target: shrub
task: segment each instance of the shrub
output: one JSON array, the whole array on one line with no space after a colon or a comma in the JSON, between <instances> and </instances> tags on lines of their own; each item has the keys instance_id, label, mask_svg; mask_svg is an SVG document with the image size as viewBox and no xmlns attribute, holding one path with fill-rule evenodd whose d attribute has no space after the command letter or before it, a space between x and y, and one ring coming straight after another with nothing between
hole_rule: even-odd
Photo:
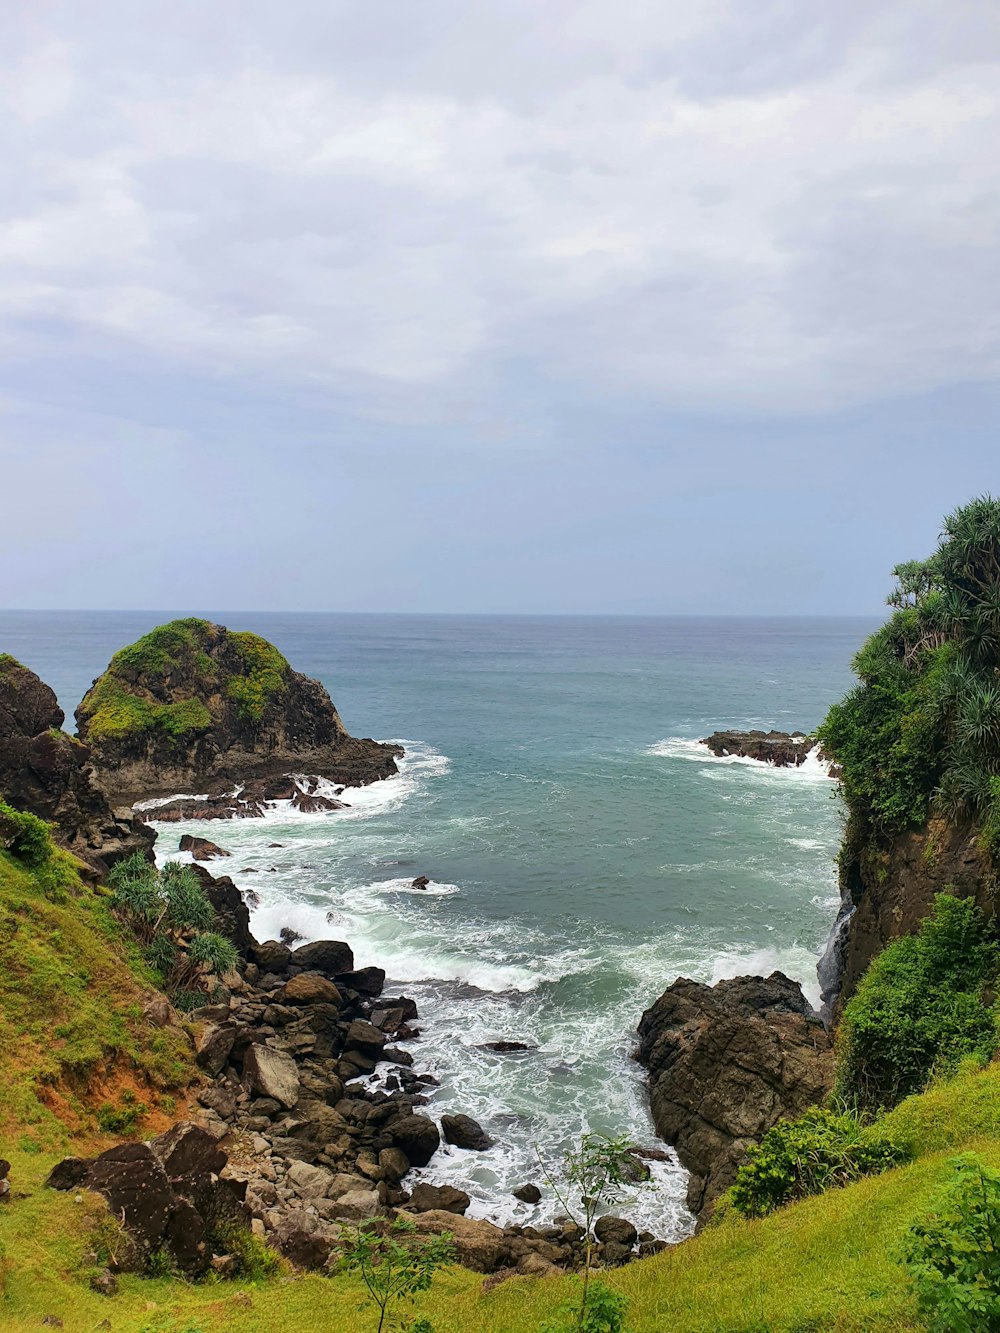
<instances>
[{"instance_id":1,"label":"shrub","mask_svg":"<svg viewBox=\"0 0 1000 1333\"><path fill-rule=\"evenodd\" d=\"M455 1259L451 1236L446 1233L418 1241L414 1222L398 1215L386 1232L380 1233L376 1224L368 1223L355 1230L342 1232L340 1270L360 1275L378 1315L376 1333L382 1333L392 1308L401 1300L412 1300L416 1294L428 1290L437 1272ZM430 1326L424 1322L423 1327L430 1333Z\"/></svg>"},{"instance_id":2,"label":"shrub","mask_svg":"<svg viewBox=\"0 0 1000 1333\"><path fill-rule=\"evenodd\" d=\"M16 809L0 798L0 818L11 831L6 836L10 852L27 866L36 869L49 859L54 849L49 825L33 813Z\"/></svg>"},{"instance_id":3,"label":"shrub","mask_svg":"<svg viewBox=\"0 0 1000 1333\"><path fill-rule=\"evenodd\" d=\"M779 1120L747 1154L747 1160L739 1169L727 1199L735 1211L746 1217L762 1217L791 1201L850 1183L866 1175L879 1173L906 1160L909 1154L890 1140L866 1130L859 1116L813 1107L796 1121Z\"/></svg>"},{"instance_id":4,"label":"shrub","mask_svg":"<svg viewBox=\"0 0 1000 1333\"><path fill-rule=\"evenodd\" d=\"M99 1127L104 1133L126 1135L133 1133L140 1123L148 1108L130 1092L124 1092L118 1107L106 1101L98 1110L96 1116Z\"/></svg>"},{"instance_id":5,"label":"shrub","mask_svg":"<svg viewBox=\"0 0 1000 1333\"><path fill-rule=\"evenodd\" d=\"M988 932L982 913L972 900L938 894L931 915L922 924L917 934L894 941L874 960L845 1009L838 1035L838 1093L847 1103L867 1112L893 1107L906 1096L924 1089L932 1076L952 1073L962 1059L972 1056L986 1062L998 1047L996 1014L982 1002L984 988L994 983L1000 966L1000 952Z\"/></svg>"},{"instance_id":6,"label":"shrub","mask_svg":"<svg viewBox=\"0 0 1000 1333\"><path fill-rule=\"evenodd\" d=\"M579 1298L572 1298L559 1307L554 1320L547 1322L541 1333L623 1333L625 1316L628 1308L628 1301L622 1293L610 1287L605 1283L598 1280L591 1282L581 1321L581 1303ZM573 1281L580 1284L580 1279L574 1276Z\"/></svg>"},{"instance_id":7,"label":"shrub","mask_svg":"<svg viewBox=\"0 0 1000 1333\"><path fill-rule=\"evenodd\" d=\"M214 918L213 908L198 877L190 867L176 862L168 862L160 871L160 884L166 903L166 920L177 929L191 928L202 930L210 926Z\"/></svg>"},{"instance_id":8,"label":"shrub","mask_svg":"<svg viewBox=\"0 0 1000 1333\"><path fill-rule=\"evenodd\" d=\"M986 1168L975 1156L966 1155L953 1161L955 1177L939 1196L933 1214L912 1226L908 1235L905 1262L916 1292L918 1304L933 1333L982 1333L1000 1329L1000 1173Z\"/></svg>"},{"instance_id":9,"label":"shrub","mask_svg":"<svg viewBox=\"0 0 1000 1333\"><path fill-rule=\"evenodd\" d=\"M236 1262L232 1277L254 1282L262 1282L272 1279L282 1272L282 1262L280 1256L246 1226L233 1222L219 1224L213 1229L210 1239L213 1251L218 1254L230 1254Z\"/></svg>"}]
</instances>

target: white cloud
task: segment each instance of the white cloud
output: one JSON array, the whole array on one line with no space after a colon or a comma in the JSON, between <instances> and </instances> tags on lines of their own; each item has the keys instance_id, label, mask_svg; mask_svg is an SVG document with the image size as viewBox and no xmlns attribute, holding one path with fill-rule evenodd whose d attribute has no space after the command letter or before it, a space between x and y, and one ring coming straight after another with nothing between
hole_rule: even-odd
<instances>
[{"instance_id":1,"label":"white cloud","mask_svg":"<svg viewBox=\"0 0 1000 1333\"><path fill-rule=\"evenodd\" d=\"M1000 140L1000 22L971 0L947 8L911 0L813 10L751 0L614 4L607 0L366 5L342 2L280 11L271 5L54 7L24 23L3 80L9 105L0 222L0 301L7 338L44 340L44 323L65 320L86 339L131 343L175 366L333 387L370 414L421 412L488 391L503 365L513 361L580 391L638 395L667 406L781 412L824 409L998 375L996 143Z\"/></svg>"}]
</instances>

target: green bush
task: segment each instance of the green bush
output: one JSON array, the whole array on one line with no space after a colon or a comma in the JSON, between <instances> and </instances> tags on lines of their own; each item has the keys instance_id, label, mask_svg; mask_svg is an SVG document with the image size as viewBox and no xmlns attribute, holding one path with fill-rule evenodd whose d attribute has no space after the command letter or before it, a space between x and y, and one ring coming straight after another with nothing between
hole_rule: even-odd
<instances>
[{"instance_id":1,"label":"green bush","mask_svg":"<svg viewBox=\"0 0 1000 1333\"><path fill-rule=\"evenodd\" d=\"M849 1113L838 1114L816 1106L795 1121L781 1120L750 1148L727 1198L733 1209L745 1217L762 1217L791 1201L851 1183L865 1175L879 1173L908 1159L908 1152L884 1137L866 1130L859 1116Z\"/></svg>"},{"instance_id":2,"label":"green bush","mask_svg":"<svg viewBox=\"0 0 1000 1333\"><path fill-rule=\"evenodd\" d=\"M998 1043L996 1015L983 1001L984 988L993 987L1000 968L1000 949L991 937L981 912L973 900L938 894L931 915L922 924L917 934L893 941L873 962L844 1011L838 1035L837 1092L846 1103L869 1112L893 1107L906 1096L924 1089L933 1076L949 1074L969 1055L985 1062L994 1054Z\"/></svg>"},{"instance_id":3,"label":"green bush","mask_svg":"<svg viewBox=\"0 0 1000 1333\"><path fill-rule=\"evenodd\" d=\"M990 781L1000 775L1000 554L1000 502L985 495L946 517L938 547L931 559L904 563L894 570L898 584L888 600L896 609L887 624L869 639L853 661L860 685L831 710L819 732L820 744L842 769L842 787L854 827L852 837L864 843L923 822L933 804L950 817L981 817L997 798Z\"/></svg>"},{"instance_id":4,"label":"green bush","mask_svg":"<svg viewBox=\"0 0 1000 1333\"><path fill-rule=\"evenodd\" d=\"M932 1333L989 1333L1000 1329L1000 1173L986 1168L975 1156L966 1155L951 1162L956 1174L953 1180L940 1194L933 1214L910 1229L904 1259L916 1292L918 1305Z\"/></svg>"},{"instance_id":5,"label":"green bush","mask_svg":"<svg viewBox=\"0 0 1000 1333\"><path fill-rule=\"evenodd\" d=\"M134 1132L148 1109L146 1105L137 1099L133 1093L124 1092L117 1107L106 1101L98 1110L96 1116L99 1128L106 1133L113 1134L128 1135Z\"/></svg>"},{"instance_id":6,"label":"green bush","mask_svg":"<svg viewBox=\"0 0 1000 1333\"><path fill-rule=\"evenodd\" d=\"M14 832L8 844L10 852L27 866L35 870L48 861L54 849L49 825L33 813L16 809L0 798L0 819Z\"/></svg>"}]
</instances>

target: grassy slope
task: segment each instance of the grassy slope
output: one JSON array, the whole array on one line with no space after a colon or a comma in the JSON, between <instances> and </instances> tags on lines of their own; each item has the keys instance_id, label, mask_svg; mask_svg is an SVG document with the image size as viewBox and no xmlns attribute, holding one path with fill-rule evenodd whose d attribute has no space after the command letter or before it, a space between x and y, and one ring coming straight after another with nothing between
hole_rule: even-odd
<instances>
[{"instance_id":1,"label":"grassy slope","mask_svg":"<svg viewBox=\"0 0 1000 1333\"><path fill-rule=\"evenodd\" d=\"M788 1208L768 1219L749 1223L729 1218L688 1243L610 1275L631 1300L629 1326L633 1333L785 1333L828 1330L852 1333L920 1328L896 1253L906 1229L949 1175L948 1160L958 1150L973 1150L1000 1166L1000 1066L969 1074L904 1104L889 1118L893 1128L922 1142L928 1153L913 1164ZM15 1183L29 1194L0 1213L0 1235L8 1254L7 1295L0 1309L0 1323L14 1333L38 1327L44 1314L57 1314L71 1333L85 1333L109 1317L117 1333L217 1333L237 1327L247 1333L319 1333L356 1333L369 1327L368 1316L359 1314L359 1289L352 1280L302 1277L256 1287L235 1283L203 1286L125 1278L119 1295L111 1300L92 1293L77 1272L86 1241L80 1234L82 1203L38 1188L48 1162L36 1156L15 1156ZM437 1333L536 1333L566 1295L567 1282L514 1279L483 1295L480 1276L452 1269L415 1308L433 1319Z\"/></svg>"},{"instance_id":2,"label":"grassy slope","mask_svg":"<svg viewBox=\"0 0 1000 1333\"><path fill-rule=\"evenodd\" d=\"M135 1096L149 1108L148 1124L156 1124L158 1105L168 1112L175 1092L189 1084L194 1072L187 1040L175 1029L154 1029L142 1016L143 997L152 990L140 961L130 951L99 895L83 886L69 867L70 859L59 853L66 865L62 878L67 887L47 897L35 875L7 853L0 853L0 1139L6 1147L48 1153L100 1139L96 1113L101 1108Z\"/></svg>"}]
</instances>

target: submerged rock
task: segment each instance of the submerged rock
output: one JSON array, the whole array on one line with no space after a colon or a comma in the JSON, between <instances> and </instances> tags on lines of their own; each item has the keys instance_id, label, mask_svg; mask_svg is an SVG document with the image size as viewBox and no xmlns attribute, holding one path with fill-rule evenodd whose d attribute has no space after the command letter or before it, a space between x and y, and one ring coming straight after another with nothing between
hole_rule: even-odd
<instances>
[{"instance_id":1,"label":"submerged rock","mask_svg":"<svg viewBox=\"0 0 1000 1333\"><path fill-rule=\"evenodd\" d=\"M312 773L346 786L363 785L394 774L400 747L350 736L323 685L294 671L275 646L260 637L191 618L163 625L118 653L85 696L76 713L80 737L91 747L94 768L109 790L122 799L141 799L183 791L221 791L228 784L283 777L289 773ZM264 785L259 799L293 798L296 787L290 783L270 797Z\"/></svg>"},{"instance_id":2,"label":"submerged rock","mask_svg":"<svg viewBox=\"0 0 1000 1333\"><path fill-rule=\"evenodd\" d=\"M181 836L179 843L179 851L189 851L195 861L207 861L231 856L233 854L207 839L188 834Z\"/></svg>"},{"instance_id":3,"label":"submerged rock","mask_svg":"<svg viewBox=\"0 0 1000 1333\"><path fill-rule=\"evenodd\" d=\"M833 1082L833 1054L830 1038L795 982L777 971L767 978L741 977L710 987L684 978L674 982L640 1019L638 1060L648 1069L652 1111L658 1133L676 1149L682 1165L689 1171L688 1206L699 1215L731 1184L748 1146L783 1117L793 1118L825 1098Z\"/></svg>"}]
</instances>

